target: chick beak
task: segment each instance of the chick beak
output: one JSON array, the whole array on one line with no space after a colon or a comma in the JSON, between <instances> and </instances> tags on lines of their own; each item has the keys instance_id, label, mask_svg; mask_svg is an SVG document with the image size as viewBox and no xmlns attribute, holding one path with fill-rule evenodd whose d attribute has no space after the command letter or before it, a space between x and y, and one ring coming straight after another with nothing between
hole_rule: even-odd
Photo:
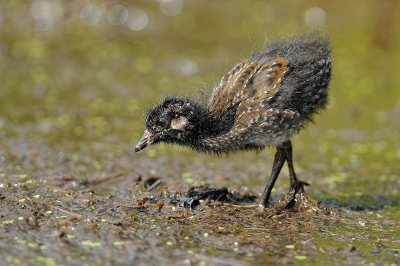
<instances>
[{"instance_id":1,"label":"chick beak","mask_svg":"<svg viewBox=\"0 0 400 266\"><path fill-rule=\"evenodd\" d=\"M138 143L135 148L135 152L142 150L153 143L152 139L153 135L148 131L146 130L145 129L144 134Z\"/></svg>"}]
</instances>

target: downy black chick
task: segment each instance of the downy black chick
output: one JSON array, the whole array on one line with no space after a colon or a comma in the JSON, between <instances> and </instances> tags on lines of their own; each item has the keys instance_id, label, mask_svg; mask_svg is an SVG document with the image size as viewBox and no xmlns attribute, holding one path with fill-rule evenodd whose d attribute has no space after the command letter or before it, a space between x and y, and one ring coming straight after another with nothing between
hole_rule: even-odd
<instances>
[{"instance_id":1,"label":"downy black chick","mask_svg":"<svg viewBox=\"0 0 400 266\"><path fill-rule=\"evenodd\" d=\"M152 108L147 114L144 134L135 149L136 153L148 146L161 142L181 145L190 147L197 151L220 154L243 150L260 150L267 146L273 146L277 148L272 171L269 181L261 197L261 204L267 205L272 189L285 161L288 163L291 187L293 188L298 182L293 168L291 138L295 134L305 125L318 110L324 108L327 102L329 84L331 76L331 59L329 41L319 34L312 33L304 35L297 36L270 44L261 51L257 51L249 58L238 64L222 78L220 82L213 90L210 98L207 103L193 100L187 97L168 97Z\"/></svg>"}]
</instances>

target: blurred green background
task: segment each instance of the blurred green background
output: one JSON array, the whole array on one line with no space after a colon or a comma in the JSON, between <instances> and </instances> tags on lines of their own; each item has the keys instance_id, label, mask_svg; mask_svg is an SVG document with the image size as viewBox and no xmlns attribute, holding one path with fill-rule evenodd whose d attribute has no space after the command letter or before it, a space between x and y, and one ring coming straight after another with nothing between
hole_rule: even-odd
<instances>
[{"instance_id":1,"label":"blurred green background","mask_svg":"<svg viewBox=\"0 0 400 266\"><path fill-rule=\"evenodd\" d=\"M341 183L353 170L367 180L392 180L385 187L394 194L398 193L398 162L400 158L400 89L400 77L398 67L400 63L400 1L230 1L220 0L206 1L184 0L120 1L113 0L101 1L78 0L74 1L41 0L31 1L0 1L0 135L3 142L13 138L42 143L64 149L99 143L110 143L133 150L143 131L142 110L151 102L156 102L166 94L177 93L190 94L204 88L211 88L229 68L249 55L251 51L267 42L300 32L316 29L326 32L331 38L333 50L333 75L330 90L330 104L326 110L294 140L295 155L301 154L296 167L317 169L314 163L319 163L322 172ZM152 149L137 156L157 156ZM352 176L350 183L358 184L357 177ZM172 156L175 148L167 152ZM349 193L355 189L347 186Z\"/></svg>"}]
</instances>

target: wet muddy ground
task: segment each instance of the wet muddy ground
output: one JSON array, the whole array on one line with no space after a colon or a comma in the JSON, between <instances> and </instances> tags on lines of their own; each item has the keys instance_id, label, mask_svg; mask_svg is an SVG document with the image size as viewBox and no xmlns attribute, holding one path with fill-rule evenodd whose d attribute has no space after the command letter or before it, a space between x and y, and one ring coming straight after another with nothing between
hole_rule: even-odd
<instances>
[{"instance_id":1,"label":"wet muddy ground","mask_svg":"<svg viewBox=\"0 0 400 266\"><path fill-rule=\"evenodd\" d=\"M268 151L258 155L240 154L226 158L202 156L187 160L188 151L152 150L149 154L135 155L130 147L101 143L91 144L74 151L53 149L43 144L30 143L20 139L2 140L0 145L1 161L0 229L1 241L1 259L12 265L184 265L244 265L268 263L281 264L291 263L302 264L395 265L399 263L400 241L398 214L398 197L388 197L383 194L370 194L356 191L346 198L340 189L332 189L332 196L321 196L320 190L342 182L298 169L299 175L313 185L287 194L288 177L284 174L279 178L272 200L277 204L264 210L244 207L256 203L266 181L262 172L271 170L260 161L272 162L272 153ZM260 162L249 167L245 160ZM320 198L322 202L312 199Z\"/></svg>"},{"instance_id":2,"label":"wet muddy ground","mask_svg":"<svg viewBox=\"0 0 400 266\"><path fill-rule=\"evenodd\" d=\"M399 1L336 1L229 1L222 0L206 1L116 1L106 0L48 1L28 1L0 1L0 265L259 265L265 264L324 265L400 265L400 167L400 77L397 72L400 62ZM211 89L230 68L266 42L311 29L320 29L331 37L333 70L328 107L293 140L294 166L299 179L308 182L310 186L289 192L288 172L285 165L272 193L273 206L266 209L243 207L256 204L267 182L273 160L274 148L258 153L239 153L226 157L200 155L182 148L161 146L134 154L134 148L143 133L142 110L167 94L193 95L204 89Z\"/></svg>"}]
</instances>

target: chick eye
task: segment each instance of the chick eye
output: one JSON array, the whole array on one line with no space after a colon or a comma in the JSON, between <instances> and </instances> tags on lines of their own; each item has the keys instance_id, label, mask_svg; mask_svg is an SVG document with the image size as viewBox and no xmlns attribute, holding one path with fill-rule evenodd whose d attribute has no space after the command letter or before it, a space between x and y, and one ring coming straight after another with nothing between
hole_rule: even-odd
<instances>
[{"instance_id":1,"label":"chick eye","mask_svg":"<svg viewBox=\"0 0 400 266\"><path fill-rule=\"evenodd\" d=\"M156 122L157 126L160 127L164 127L166 123L165 122L165 121L160 120Z\"/></svg>"}]
</instances>

